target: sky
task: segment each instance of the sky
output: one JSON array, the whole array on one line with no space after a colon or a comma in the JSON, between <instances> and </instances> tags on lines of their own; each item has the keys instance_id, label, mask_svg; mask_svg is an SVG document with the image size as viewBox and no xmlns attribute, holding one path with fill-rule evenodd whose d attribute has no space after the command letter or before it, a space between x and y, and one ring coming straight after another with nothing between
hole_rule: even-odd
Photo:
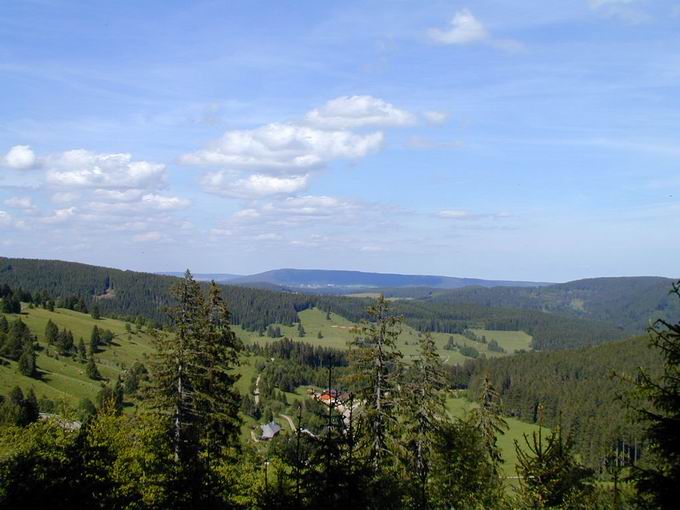
<instances>
[{"instance_id":1,"label":"sky","mask_svg":"<svg viewBox=\"0 0 680 510\"><path fill-rule=\"evenodd\" d=\"M69 260L136 270L253 273L281 267L336 269L543 281L564 281L587 277L645 275L680 277L680 6L674 1L637 0L447 1L164 0L150 1L3 0L0 16L0 255Z\"/></svg>"}]
</instances>

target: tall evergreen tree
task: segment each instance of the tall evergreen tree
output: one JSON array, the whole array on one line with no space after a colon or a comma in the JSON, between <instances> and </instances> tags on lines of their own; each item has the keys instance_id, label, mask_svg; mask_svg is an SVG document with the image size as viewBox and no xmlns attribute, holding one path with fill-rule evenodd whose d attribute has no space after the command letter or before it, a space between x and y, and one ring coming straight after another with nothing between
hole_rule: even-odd
<instances>
[{"instance_id":1,"label":"tall evergreen tree","mask_svg":"<svg viewBox=\"0 0 680 510\"><path fill-rule=\"evenodd\" d=\"M96 364L93 356L91 354L87 361L86 370L86 374L88 378L95 380L101 379L101 376Z\"/></svg>"},{"instance_id":2,"label":"tall evergreen tree","mask_svg":"<svg viewBox=\"0 0 680 510\"><path fill-rule=\"evenodd\" d=\"M179 304L171 310L173 335L156 334L157 355L152 367L153 380L151 404L156 413L167 419L178 473L178 497L185 506L198 508L216 504L218 485L212 476L212 468L225 454L225 448L235 445L239 428L239 397L234 385L238 377L232 371L238 362L238 353L242 347L229 326L229 313L216 285L212 285L207 300L200 287L188 270L184 278L173 288L173 294Z\"/></svg>"},{"instance_id":3,"label":"tall evergreen tree","mask_svg":"<svg viewBox=\"0 0 680 510\"><path fill-rule=\"evenodd\" d=\"M516 469L520 486L520 494L524 508L580 508L585 509L589 508L588 497L592 492L592 472L579 464L574 456L572 439L563 437L560 425L544 439L542 427L532 433L531 439L524 433L525 450L516 440L517 465Z\"/></svg>"},{"instance_id":4,"label":"tall evergreen tree","mask_svg":"<svg viewBox=\"0 0 680 510\"><path fill-rule=\"evenodd\" d=\"M369 491L373 504L386 508L397 503L400 498L394 472L395 467L397 410L398 394L398 379L402 369L401 354L396 345L403 321L401 317L391 315L388 303L382 294L368 310L369 320L361 323L356 330L350 353L351 367L350 384L353 388L358 401L362 402L362 410L357 422L357 451L356 460L367 465L372 471Z\"/></svg>"},{"instance_id":5,"label":"tall evergreen tree","mask_svg":"<svg viewBox=\"0 0 680 510\"><path fill-rule=\"evenodd\" d=\"M638 390L647 400L649 405L637 409L639 417L646 427L648 460L643 465L635 470L634 477L638 489L645 503L657 508L676 508L678 503L678 487L680 487L680 321L675 324L659 319L650 330L651 345L660 352L663 359L663 374L655 380L642 370L638 374ZM671 292L680 298L680 282L676 282Z\"/></svg>"},{"instance_id":6,"label":"tall evergreen tree","mask_svg":"<svg viewBox=\"0 0 680 510\"><path fill-rule=\"evenodd\" d=\"M22 350L22 353L18 360L18 369L21 374L28 377L36 377L38 374L36 364L36 356L32 340L24 343Z\"/></svg>"},{"instance_id":7,"label":"tall evergreen tree","mask_svg":"<svg viewBox=\"0 0 680 510\"><path fill-rule=\"evenodd\" d=\"M504 434L508 427L507 423L502 416L500 397L487 375L484 379L480 396L480 405L472 412L473 420L477 425L484 439L490 459L498 472L500 465L503 461L500 451L497 445L497 437Z\"/></svg>"},{"instance_id":8,"label":"tall evergreen tree","mask_svg":"<svg viewBox=\"0 0 680 510\"><path fill-rule=\"evenodd\" d=\"M53 345L57 343L59 332L57 325L49 318L45 330L45 340L49 345Z\"/></svg>"},{"instance_id":9,"label":"tall evergreen tree","mask_svg":"<svg viewBox=\"0 0 680 510\"><path fill-rule=\"evenodd\" d=\"M445 376L442 362L431 334L427 333L419 338L419 356L408 369L403 386L401 405L402 421L400 425L402 452L401 456L411 500L409 507L419 509L431 508L431 497L429 493L431 463L437 435L443 422L447 421L447 416L443 391L445 387Z\"/></svg>"}]
</instances>

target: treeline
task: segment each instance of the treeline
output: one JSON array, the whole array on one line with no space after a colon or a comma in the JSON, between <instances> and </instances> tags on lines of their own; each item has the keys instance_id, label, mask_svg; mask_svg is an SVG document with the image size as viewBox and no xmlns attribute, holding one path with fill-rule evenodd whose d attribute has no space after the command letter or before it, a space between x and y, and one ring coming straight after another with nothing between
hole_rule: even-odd
<instances>
[{"instance_id":1,"label":"treeline","mask_svg":"<svg viewBox=\"0 0 680 510\"><path fill-rule=\"evenodd\" d=\"M268 342L263 345L256 343L248 347L251 352L257 355L268 357L274 357L292 361L299 364L314 368L348 366L348 361L347 352L343 350L313 345L305 342L295 341L284 337L283 339L271 342Z\"/></svg>"},{"instance_id":2,"label":"treeline","mask_svg":"<svg viewBox=\"0 0 680 510\"><path fill-rule=\"evenodd\" d=\"M639 451L643 445L643 433L640 425L631 422L629 414L617 395L628 393L632 386L623 379L635 377L640 366L656 377L661 369L662 360L658 351L649 349L647 337L639 337L624 341L570 351L519 354L511 357L480 360L465 367L470 378L469 390L475 395L488 375L500 394L504 413L531 423L537 423L542 419L544 424L550 427L560 426L572 435L576 449L588 465L596 469L602 469L608 456L617 442L632 450ZM460 369L451 373L453 377L465 378Z\"/></svg>"},{"instance_id":3,"label":"treeline","mask_svg":"<svg viewBox=\"0 0 680 510\"><path fill-rule=\"evenodd\" d=\"M119 270L67 262L0 258L0 283L31 293L45 294L54 299L67 299L85 308L97 306L97 310L101 315L126 319L143 316L159 324L168 324L168 308L175 304L169 291L176 278L153 274ZM404 317L406 323L420 331L460 333L470 328L480 328L506 330L522 330L532 335L534 350L553 350L599 344L624 337L625 333L622 329L607 323L546 313L542 311L487 307L479 304L415 301L394 301L393 312ZM230 304L232 323L252 331L266 331L269 325L277 323L291 326L299 321L298 312L314 307L334 312L354 322L367 319L366 309L371 300L343 297L317 296L232 286L219 286L225 298Z\"/></svg>"},{"instance_id":4,"label":"treeline","mask_svg":"<svg viewBox=\"0 0 680 510\"><path fill-rule=\"evenodd\" d=\"M453 304L467 303L480 305L491 308L515 308L543 311L576 318L587 318L615 325L632 334L638 334L644 332L651 322L659 318L666 319L677 316L680 311L680 304L668 294L672 280L659 277L614 277L586 279L542 287L500 287L492 288L470 287L445 291L438 291L428 296L423 296L434 302Z\"/></svg>"}]
</instances>

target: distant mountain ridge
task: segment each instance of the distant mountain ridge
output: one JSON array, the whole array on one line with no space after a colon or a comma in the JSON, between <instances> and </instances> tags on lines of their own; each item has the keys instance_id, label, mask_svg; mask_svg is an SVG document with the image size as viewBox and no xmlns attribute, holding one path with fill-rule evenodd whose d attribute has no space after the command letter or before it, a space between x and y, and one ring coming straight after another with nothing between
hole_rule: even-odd
<instances>
[{"instance_id":1,"label":"distant mountain ridge","mask_svg":"<svg viewBox=\"0 0 680 510\"><path fill-rule=\"evenodd\" d=\"M222 283L234 280L243 277L243 275L239 275L226 273L191 273L195 280L200 281L210 281L214 280L215 282ZM186 272L160 272L156 274L177 277L183 277Z\"/></svg>"},{"instance_id":2,"label":"distant mountain ridge","mask_svg":"<svg viewBox=\"0 0 680 510\"><path fill-rule=\"evenodd\" d=\"M455 289L473 286L489 288L494 287L539 287L551 284L543 282L535 282L500 280L489 280L473 278L463 278L434 275L418 275L387 273L380 273L344 270L332 270L298 269L284 268L236 278L229 280L229 284L240 285L268 284L290 289L311 292L334 293L341 294L379 288L425 287L437 289Z\"/></svg>"}]
</instances>

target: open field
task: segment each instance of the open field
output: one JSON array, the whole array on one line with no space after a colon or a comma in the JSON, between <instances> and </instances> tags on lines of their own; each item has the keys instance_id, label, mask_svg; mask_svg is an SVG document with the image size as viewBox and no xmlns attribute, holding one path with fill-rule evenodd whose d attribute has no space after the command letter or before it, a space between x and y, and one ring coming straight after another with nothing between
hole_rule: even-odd
<instances>
[{"instance_id":1,"label":"open field","mask_svg":"<svg viewBox=\"0 0 680 510\"><path fill-rule=\"evenodd\" d=\"M517 475L515 469L517 461L517 457L514 442L516 441L522 446L526 446L522 435L527 434L529 437L534 431L538 431L539 427L536 425L523 422L514 418L506 417L505 419L509 427L505 434L497 436L497 444L501 451L504 460L503 469L504 474L508 477L513 477ZM446 403L447 409L452 416L462 418L478 405L462 397L456 397L452 396L447 399ZM544 428L543 433L547 435L548 429Z\"/></svg>"},{"instance_id":2,"label":"open field","mask_svg":"<svg viewBox=\"0 0 680 510\"><path fill-rule=\"evenodd\" d=\"M32 387L39 398L44 397L54 400L62 400L71 405L76 405L81 398L94 398L104 384L114 381L123 370L137 361L143 362L153 350L151 337L145 333L126 333L125 322L106 318L95 320L89 315L65 309L57 309L53 312L39 308L24 308L20 316L7 314L8 321L20 317L37 337L39 347L36 359L37 366L41 376L39 380L23 376L18 372L16 362L11 361L0 367L0 393L5 394L13 387L18 385L25 391ZM89 379L85 373L85 364L72 357L58 355L55 348L45 343L44 332L48 320L52 320L59 328L72 330L76 346L81 337L87 345L94 325L101 329L111 330L114 334L113 345L103 347L94 357L104 381L96 381Z\"/></svg>"},{"instance_id":3,"label":"open field","mask_svg":"<svg viewBox=\"0 0 680 510\"><path fill-rule=\"evenodd\" d=\"M283 336L302 341L315 345L343 349L347 348L349 343L353 339L352 330L355 324L334 313L330 313L330 320L326 319L326 313L317 309L308 309L299 313L306 335L302 338L298 337L297 326L290 326L278 325ZM443 359L448 363L452 364L461 363L470 358L465 357L458 350L450 351L444 349L448 340L452 335L456 343L472 347L488 357L495 357L507 354L488 351L486 344L470 340L461 335L442 333L432 333ZM521 331L495 331L479 329L474 329L475 334L480 337L485 336L489 341L494 339L509 353L522 349L530 349L531 336ZM417 354L419 332L408 326L404 326L398 345L407 360ZM274 340L266 336L260 336L255 332L246 331L236 325L235 330L237 334L246 344L257 342L262 344ZM323 338L317 338L320 331Z\"/></svg>"}]
</instances>

